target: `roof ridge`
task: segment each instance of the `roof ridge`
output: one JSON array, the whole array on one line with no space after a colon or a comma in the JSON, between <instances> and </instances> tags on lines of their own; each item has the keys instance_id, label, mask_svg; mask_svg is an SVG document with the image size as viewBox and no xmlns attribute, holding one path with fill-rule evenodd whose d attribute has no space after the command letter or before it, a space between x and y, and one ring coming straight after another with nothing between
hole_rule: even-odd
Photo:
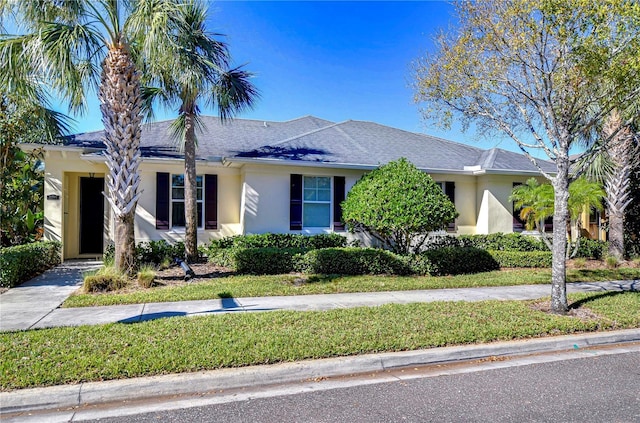
<instances>
[{"instance_id":1,"label":"roof ridge","mask_svg":"<svg viewBox=\"0 0 640 423\"><path fill-rule=\"evenodd\" d=\"M305 136L313 134L329 128L334 127L343 123L345 122L339 122L337 123L333 123L329 125L323 127L317 128L313 130L287 138L278 142L269 144L269 146L275 146L283 144Z\"/></svg>"},{"instance_id":2,"label":"roof ridge","mask_svg":"<svg viewBox=\"0 0 640 423\"><path fill-rule=\"evenodd\" d=\"M491 169L495 162L497 154L497 147L492 148L484 151L482 155L479 158L478 166L479 164L482 169Z\"/></svg>"}]
</instances>

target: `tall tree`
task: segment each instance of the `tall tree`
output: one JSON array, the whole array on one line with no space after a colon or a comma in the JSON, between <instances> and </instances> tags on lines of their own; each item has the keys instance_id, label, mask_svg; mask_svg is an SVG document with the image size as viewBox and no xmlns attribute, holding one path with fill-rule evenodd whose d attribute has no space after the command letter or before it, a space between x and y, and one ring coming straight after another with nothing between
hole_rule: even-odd
<instances>
[{"instance_id":1,"label":"tall tree","mask_svg":"<svg viewBox=\"0 0 640 423\"><path fill-rule=\"evenodd\" d=\"M621 126L622 118L615 108L606 119L601 130L601 138L609 141L608 148L597 151L592 158L586 155L584 160L590 163L584 174L590 179L604 184L606 191L606 200L608 215L609 254L618 259L623 259L625 252L625 237L624 232L626 211L633 199L631 195L630 182L631 173L637 159L638 144L631 126Z\"/></svg>"},{"instance_id":2,"label":"tall tree","mask_svg":"<svg viewBox=\"0 0 640 423\"><path fill-rule=\"evenodd\" d=\"M229 67L230 57L228 46L217 38L222 35L209 33L205 26L207 10L203 3L196 0L189 0L181 5L182 25L176 28L174 35L174 49L166 50L167 56L161 62L163 66L159 66L144 73L146 78L145 82L152 86L147 92L151 95L150 100L159 99L169 108L178 105L179 117L171 124L175 139L184 154L185 216L185 252L187 261L193 261L198 258L197 239L198 216L197 211L197 177L196 166L197 132L204 129L199 117L201 105L216 106L220 119L224 122L247 108L251 108L259 93L249 80L252 75L242 69Z\"/></svg>"},{"instance_id":3,"label":"tall tree","mask_svg":"<svg viewBox=\"0 0 640 423\"><path fill-rule=\"evenodd\" d=\"M75 0L52 2L27 0L18 2L3 2L1 11L4 19L9 12L13 14L24 35L0 37L1 62L8 64L9 74L20 66L16 61L25 61L34 71L32 77L42 83L48 84L68 101L71 110L82 111L88 89L97 89L105 132L106 162L109 169L107 180L107 198L115 216L115 264L121 270L131 273L135 268L134 216L138 198L140 152L139 147L142 115L139 73L137 69L141 61L153 64L164 50L171 48L173 40L168 36L176 22L177 2L165 0Z\"/></svg>"},{"instance_id":4,"label":"tall tree","mask_svg":"<svg viewBox=\"0 0 640 423\"><path fill-rule=\"evenodd\" d=\"M640 84L630 83L639 79L637 66L640 37L640 4L633 0L605 0L596 4L579 0L547 0L540 2L525 0L456 2L459 25L454 33L441 35L437 41L438 52L423 59L416 66L416 101L425 103L424 116L448 126L455 115L467 127L472 124L483 133L499 133L513 139L521 150L551 183L554 189L553 247L551 301L551 311L564 314L568 308L566 293L566 223L569 218L568 201L570 181L583 172L569 173L574 161L569 157L572 148L593 138L596 126L616 107L624 117L630 103L640 96ZM543 154L556 163L557 171L554 175L538 167L537 154Z\"/></svg>"}]
</instances>

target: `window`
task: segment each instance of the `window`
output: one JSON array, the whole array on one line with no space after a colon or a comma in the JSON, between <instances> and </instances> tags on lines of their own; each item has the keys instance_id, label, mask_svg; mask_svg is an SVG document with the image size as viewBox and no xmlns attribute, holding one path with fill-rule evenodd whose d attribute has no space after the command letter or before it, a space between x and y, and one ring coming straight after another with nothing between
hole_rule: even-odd
<instances>
[{"instance_id":1,"label":"window","mask_svg":"<svg viewBox=\"0 0 640 423\"><path fill-rule=\"evenodd\" d=\"M342 213L341 204L345 198L345 184L346 180L344 176L322 177L305 176L298 174L290 174L290 204L289 229L293 231L301 231L303 227L312 228L331 228L335 231L345 231L345 226L342 221ZM331 216L331 210L333 210L333 216ZM331 223L331 217L333 217L333 223Z\"/></svg>"},{"instance_id":2,"label":"window","mask_svg":"<svg viewBox=\"0 0 640 423\"><path fill-rule=\"evenodd\" d=\"M330 227L331 211L331 177L325 177L303 176L303 227Z\"/></svg>"},{"instance_id":3,"label":"window","mask_svg":"<svg viewBox=\"0 0 640 423\"><path fill-rule=\"evenodd\" d=\"M179 175L173 174L171 178L171 227L184 227L186 223L185 216L185 196L184 175ZM203 176L199 174L196 178L197 192L196 200L197 216L197 228L203 228Z\"/></svg>"},{"instance_id":4,"label":"window","mask_svg":"<svg viewBox=\"0 0 640 423\"><path fill-rule=\"evenodd\" d=\"M516 208L514 203L512 203L512 228L513 232L518 232L518 233L522 232L525 228L526 223L520 216L521 208ZM512 188L515 188L523 184L515 181L512 185Z\"/></svg>"},{"instance_id":5,"label":"window","mask_svg":"<svg viewBox=\"0 0 640 423\"><path fill-rule=\"evenodd\" d=\"M442 190L449 199L455 206L455 183L450 181L443 182L435 182ZM456 232L456 225L455 221L448 224L446 230L449 232Z\"/></svg>"}]
</instances>

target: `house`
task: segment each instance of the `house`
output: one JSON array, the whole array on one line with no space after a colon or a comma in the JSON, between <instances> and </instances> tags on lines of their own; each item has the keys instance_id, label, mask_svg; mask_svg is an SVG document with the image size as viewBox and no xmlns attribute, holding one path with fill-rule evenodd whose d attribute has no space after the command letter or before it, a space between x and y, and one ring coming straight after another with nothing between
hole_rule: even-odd
<instances>
[{"instance_id":1,"label":"house","mask_svg":"<svg viewBox=\"0 0 640 423\"><path fill-rule=\"evenodd\" d=\"M200 243L230 235L271 232L314 233L342 231L340 202L363 174L384 163L404 157L432 176L454 203L460 215L448 230L455 234L482 234L522 230L508 198L514 185L540 174L524 155L495 148L486 150L422 134L408 132L371 122L357 121L332 122L310 116L283 122L272 122L238 119L222 124L217 117L202 117L206 130L198 138L198 239ZM45 238L63 241L64 259L99 255L113 238L113 218L103 194L108 171L103 154L102 131L72 135L61 144L45 146ZM145 125L142 132L141 194L136 211L135 229L136 241L158 240L177 241L184 238L183 157L175 148L169 130L170 120ZM551 162L541 162L546 171L554 172L555 167Z\"/></svg>"}]
</instances>

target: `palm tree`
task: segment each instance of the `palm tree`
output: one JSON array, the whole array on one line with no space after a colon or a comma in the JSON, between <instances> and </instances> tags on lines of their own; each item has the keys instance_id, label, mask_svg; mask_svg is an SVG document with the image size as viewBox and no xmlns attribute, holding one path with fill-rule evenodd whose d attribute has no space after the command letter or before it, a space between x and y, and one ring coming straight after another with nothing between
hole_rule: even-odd
<instances>
[{"instance_id":1,"label":"palm tree","mask_svg":"<svg viewBox=\"0 0 640 423\"><path fill-rule=\"evenodd\" d=\"M620 260L624 255L624 232L625 212L632 200L630 189L630 174L635 163L633 158L638 156L634 151L637 147L635 140L635 135L630 126L624 126L622 118L615 108L607 118L601 130L603 144L606 148L599 149L594 157L587 156L585 160L592 160L585 173L588 178L601 183L605 186L606 194L606 201L608 214L609 254Z\"/></svg>"},{"instance_id":2,"label":"palm tree","mask_svg":"<svg viewBox=\"0 0 640 423\"><path fill-rule=\"evenodd\" d=\"M32 0L3 3L1 11L4 17L6 13L13 12L18 24L27 31L25 36L3 36L0 40L0 51L9 71L20 66L14 60L26 61L34 70L32 77L47 83L67 100L72 111L82 111L88 89L98 89L103 124L105 129L106 161L109 171L106 196L115 216L115 264L118 269L131 273L135 270L134 216L138 198L140 152L139 147L142 117L139 66L139 62L153 63L159 57L159 53L169 48L172 41L168 35L177 23L177 3L167 0L71 0L56 2L44 2Z\"/></svg>"},{"instance_id":3,"label":"palm tree","mask_svg":"<svg viewBox=\"0 0 640 423\"><path fill-rule=\"evenodd\" d=\"M197 131L204 129L200 118L200 105L215 106L222 121L226 121L247 108L251 108L259 93L249 80L252 75L240 68L229 69L230 55L226 44L216 39L220 34L207 33L205 26L207 11L203 4L197 1L187 1L181 8L182 24L174 35L176 49L166 51L167 57L160 62L167 66L145 72L149 85L156 86L148 91L151 95L150 100L158 99L168 107L179 105L179 116L172 124L173 133L177 143L184 153L185 217L185 253L187 261L191 262L198 258L197 243L197 202L196 163Z\"/></svg>"},{"instance_id":4,"label":"palm tree","mask_svg":"<svg viewBox=\"0 0 640 423\"><path fill-rule=\"evenodd\" d=\"M532 230L536 229L541 235L541 237L547 246L551 249L551 244L548 238L544 234L541 226L545 219L554 215L554 198L553 187L549 184L541 184L534 178L530 178L524 184L516 186L513 190L509 200L514 203L514 208L519 210L520 218L525 221L525 226L527 230Z\"/></svg>"},{"instance_id":5,"label":"palm tree","mask_svg":"<svg viewBox=\"0 0 640 423\"><path fill-rule=\"evenodd\" d=\"M528 229L536 228L547 247L552 248L550 241L544 235L541 225L545 219L554 215L554 196L553 187L549 184L541 184L534 178L530 178L525 184L515 187L509 200L514 202L515 208L520 209L520 217L526 221ZM581 223L581 215L587 206L592 206L598 209L602 209L602 200L606 194L599 183L589 181L584 178L580 178L570 184L569 189L568 208L570 221L566 223L569 229L574 226L578 227L578 236L572 252L567 248L567 257L576 255L579 247Z\"/></svg>"}]
</instances>

